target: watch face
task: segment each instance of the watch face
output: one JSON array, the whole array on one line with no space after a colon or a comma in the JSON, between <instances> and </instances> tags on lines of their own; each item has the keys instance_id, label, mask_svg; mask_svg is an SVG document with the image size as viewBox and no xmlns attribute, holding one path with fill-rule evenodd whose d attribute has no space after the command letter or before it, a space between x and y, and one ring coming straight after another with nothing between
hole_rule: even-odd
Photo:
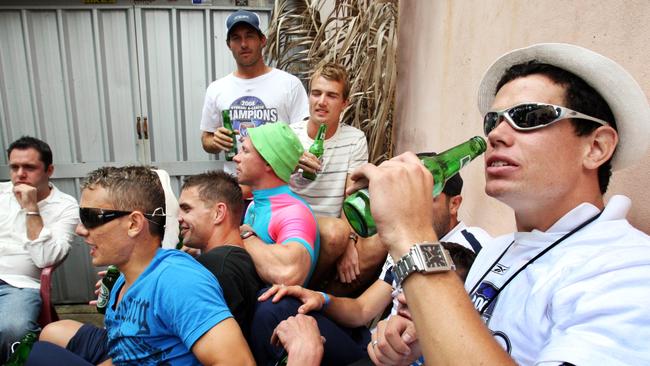
<instances>
[{"instance_id":1,"label":"watch face","mask_svg":"<svg viewBox=\"0 0 650 366\"><path fill-rule=\"evenodd\" d=\"M420 246L422 252L424 256L425 264L428 267L444 267L449 266L446 259L441 245L430 244L426 244Z\"/></svg>"}]
</instances>

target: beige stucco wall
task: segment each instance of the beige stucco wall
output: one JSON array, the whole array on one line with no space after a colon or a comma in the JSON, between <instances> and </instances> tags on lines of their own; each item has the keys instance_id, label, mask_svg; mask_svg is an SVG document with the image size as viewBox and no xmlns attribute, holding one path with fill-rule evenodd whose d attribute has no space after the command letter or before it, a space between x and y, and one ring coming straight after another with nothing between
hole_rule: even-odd
<instances>
[{"instance_id":1,"label":"beige stucco wall","mask_svg":"<svg viewBox=\"0 0 650 366\"><path fill-rule=\"evenodd\" d=\"M481 118L476 106L476 90L482 74L494 59L508 50L540 42L566 42L581 45L608 56L622 65L635 77L646 93L650 96L650 2L646 0L603 0L599 1L531 0L446 0L401 0L399 14L399 55L395 138L396 152L443 150L472 136L481 134ZM508 207L484 194L483 160L479 159L470 165L463 174L466 183L461 218L470 224L482 226L494 235L505 233L514 229L514 216ZM650 194L646 193L650 179L650 159L647 153L642 162L634 167L615 173L608 193L622 193L632 198L633 206L628 218L633 224L650 234Z\"/></svg>"}]
</instances>

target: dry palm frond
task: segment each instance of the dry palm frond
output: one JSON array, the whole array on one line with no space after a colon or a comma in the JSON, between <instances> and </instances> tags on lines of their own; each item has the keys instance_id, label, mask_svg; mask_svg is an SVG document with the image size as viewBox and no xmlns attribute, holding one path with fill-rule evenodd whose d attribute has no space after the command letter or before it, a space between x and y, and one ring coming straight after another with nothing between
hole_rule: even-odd
<instances>
[{"instance_id":1,"label":"dry palm frond","mask_svg":"<svg viewBox=\"0 0 650 366\"><path fill-rule=\"evenodd\" d=\"M343 121L364 131L368 139L370 162L378 163L392 156L393 149L392 136L392 123L396 82L397 18L397 0L337 0L331 13L320 18L325 0L276 0L268 38L267 56L280 68L290 71L306 82L314 68L326 62L338 62L346 67L351 77L350 104L344 113Z\"/></svg>"}]
</instances>

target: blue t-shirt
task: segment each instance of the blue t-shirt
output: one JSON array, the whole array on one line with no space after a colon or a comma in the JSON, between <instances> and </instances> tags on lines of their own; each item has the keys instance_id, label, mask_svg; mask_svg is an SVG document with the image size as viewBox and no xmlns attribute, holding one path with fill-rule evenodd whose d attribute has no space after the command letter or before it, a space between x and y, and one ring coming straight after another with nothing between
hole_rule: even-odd
<instances>
[{"instance_id":1,"label":"blue t-shirt","mask_svg":"<svg viewBox=\"0 0 650 366\"><path fill-rule=\"evenodd\" d=\"M114 286L104 320L108 335L109 354L116 365L196 365L200 364L190 349L200 337L220 322L232 316L224 300L222 289L213 275L206 269L187 254L179 251L159 249L150 264L125 293L119 304L114 308L119 291L125 283L124 276L120 276Z\"/></svg>"}]
</instances>

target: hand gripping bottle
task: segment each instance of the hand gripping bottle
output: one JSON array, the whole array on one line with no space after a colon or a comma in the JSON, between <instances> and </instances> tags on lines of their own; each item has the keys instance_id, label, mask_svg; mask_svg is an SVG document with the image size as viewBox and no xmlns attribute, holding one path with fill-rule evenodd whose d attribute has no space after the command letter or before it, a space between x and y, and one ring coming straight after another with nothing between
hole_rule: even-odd
<instances>
[{"instance_id":1,"label":"hand gripping bottle","mask_svg":"<svg viewBox=\"0 0 650 366\"><path fill-rule=\"evenodd\" d=\"M309 152L314 155L318 158L321 158L324 152L324 142L327 129L326 124L322 123L319 128L313 143L309 148ZM311 172L303 171L302 176L307 179L312 180L312 181L316 179L316 174Z\"/></svg>"},{"instance_id":2,"label":"hand gripping bottle","mask_svg":"<svg viewBox=\"0 0 650 366\"><path fill-rule=\"evenodd\" d=\"M441 193L446 181L458 172L486 150L486 142L482 137L476 136L465 142L449 149L435 156L425 157L421 158L421 161L433 176L434 181L433 198ZM367 189L362 189L350 195L344 200L343 207L344 213L355 232L363 237L373 236L376 232L376 228L374 220L371 215L370 207L369 194Z\"/></svg>"},{"instance_id":3,"label":"hand gripping bottle","mask_svg":"<svg viewBox=\"0 0 650 366\"><path fill-rule=\"evenodd\" d=\"M230 116L230 110L223 110L222 115L223 127L231 131L231 136L233 140L233 144L232 148L224 152L225 153L225 157L227 161L232 161L234 157L238 152L237 147L237 143L234 132Z\"/></svg>"},{"instance_id":4,"label":"hand gripping bottle","mask_svg":"<svg viewBox=\"0 0 650 366\"><path fill-rule=\"evenodd\" d=\"M110 292L112 289L120 274L120 273L117 267L113 265L107 267L107 272L101 282L99 293L96 306L98 313L105 314L108 304L110 296Z\"/></svg>"}]
</instances>

